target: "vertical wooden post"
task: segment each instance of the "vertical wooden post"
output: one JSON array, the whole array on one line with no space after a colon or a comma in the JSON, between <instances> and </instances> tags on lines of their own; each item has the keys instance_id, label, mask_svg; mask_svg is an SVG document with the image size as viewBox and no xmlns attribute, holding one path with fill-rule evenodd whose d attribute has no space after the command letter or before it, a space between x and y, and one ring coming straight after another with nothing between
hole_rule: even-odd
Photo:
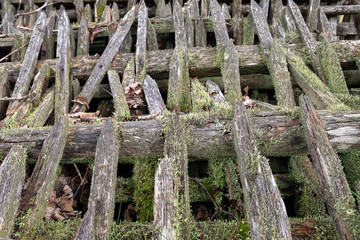
<instances>
[{"instance_id":1,"label":"vertical wooden post","mask_svg":"<svg viewBox=\"0 0 360 240\"><path fill-rule=\"evenodd\" d=\"M153 239L191 239L191 235L194 227L190 211L189 191L188 180L188 167L187 150L184 129L177 114L173 113L170 117L166 130L165 137L165 150L164 157L161 161L156 172L155 177L154 206L154 227L159 231L154 231L153 235Z\"/></svg>"},{"instance_id":2,"label":"vertical wooden post","mask_svg":"<svg viewBox=\"0 0 360 240\"><path fill-rule=\"evenodd\" d=\"M113 218L114 211L116 179L117 175L117 171L119 151L119 143L115 123L110 117L105 124L98 139L96 147L95 159L89 201L88 213L84 218L79 228L79 232L85 232L89 238L85 238L78 233L76 239L109 239L110 229Z\"/></svg>"},{"instance_id":3,"label":"vertical wooden post","mask_svg":"<svg viewBox=\"0 0 360 240\"><path fill-rule=\"evenodd\" d=\"M144 1L142 1L139 9L138 18L137 38L136 47L135 57L136 69L136 81L142 83L143 83L146 75L147 67L146 41L147 33L147 32L148 11Z\"/></svg>"},{"instance_id":4,"label":"vertical wooden post","mask_svg":"<svg viewBox=\"0 0 360 240\"><path fill-rule=\"evenodd\" d=\"M88 28L88 23L85 17L82 17L80 24L79 31L78 29L77 54L75 55L80 56L85 55L86 57L89 53L89 36L90 34Z\"/></svg>"},{"instance_id":5,"label":"vertical wooden post","mask_svg":"<svg viewBox=\"0 0 360 240\"><path fill-rule=\"evenodd\" d=\"M24 181L25 176L26 166L27 149L20 145L13 146L1 165L0 166L0 238L5 238L10 237L12 231L14 226L18 211L18 208Z\"/></svg>"},{"instance_id":6,"label":"vertical wooden post","mask_svg":"<svg viewBox=\"0 0 360 240\"><path fill-rule=\"evenodd\" d=\"M247 216L251 231L252 239L291 239L291 234L287 215L284 203L281 197L267 159L259 154L251 123L243 102L236 102L233 126L233 130L235 142L235 147L237 154L241 180L243 190Z\"/></svg>"},{"instance_id":7,"label":"vertical wooden post","mask_svg":"<svg viewBox=\"0 0 360 240\"><path fill-rule=\"evenodd\" d=\"M356 208L354 200L345 176L341 162L335 151L330 144L325 128L320 118L311 102L309 97L300 96L300 104L306 140L319 182L321 191L323 195L330 214L335 223L338 232L341 239L347 239L349 240L358 239L358 234L360 231L359 218L360 220L360 213Z\"/></svg>"},{"instance_id":8,"label":"vertical wooden post","mask_svg":"<svg viewBox=\"0 0 360 240\"><path fill-rule=\"evenodd\" d=\"M0 96L3 97L7 97L10 93L10 87L8 79L8 72L4 66L0 67ZM1 120L6 117L6 111L8 104L8 103L4 101L0 101L0 120Z\"/></svg>"}]
</instances>

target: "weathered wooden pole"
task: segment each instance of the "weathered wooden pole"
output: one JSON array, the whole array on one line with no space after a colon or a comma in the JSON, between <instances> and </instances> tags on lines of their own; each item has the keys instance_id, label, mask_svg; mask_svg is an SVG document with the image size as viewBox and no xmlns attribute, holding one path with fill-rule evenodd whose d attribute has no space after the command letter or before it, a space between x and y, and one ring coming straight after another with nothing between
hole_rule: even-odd
<instances>
[{"instance_id":1,"label":"weathered wooden pole","mask_svg":"<svg viewBox=\"0 0 360 240\"><path fill-rule=\"evenodd\" d=\"M163 115L167 110L161 95L158 87L155 81L148 75L146 75L145 80L143 86L143 88L146 100L150 114L156 114Z\"/></svg>"},{"instance_id":2,"label":"weathered wooden pole","mask_svg":"<svg viewBox=\"0 0 360 240\"><path fill-rule=\"evenodd\" d=\"M14 145L0 166L0 238L5 238L10 237L17 217L19 203L23 186L25 175L26 167L27 149L21 145Z\"/></svg>"},{"instance_id":3,"label":"weathered wooden pole","mask_svg":"<svg viewBox=\"0 0 360 240\"><path fill-rule=\"evenodd\" d=\"M236 151L238 158L238 165L241 170L240 175L244 195L245 209L250 227L251 231L252 239L291 239L291 235L288 218L285 206L278 189L267 159L258 152L257 144L247 112L242 102L238 102L235 107L235 112L233 126L233 131Z\"/></svg>"},{"instance_id":4,"label":"weathered wooden pole","mask_svg":"<svg viewBox=\"0 0 360 240\"><path fill-rule=\"evenodd\" d=\"M119 76L117 72L113 70L109 70L108 73L108 77L112 94L113 98L114 106L115 110L114 117L117 120L121 120L124 118L130 118L130 111L124 94L124 90L121 84Z\"/></svg>"},{"instance_id":5,"label":"weathered wooden pole","mask_svg":"<svg viewBox=\"0 0 360 240\"><path fill-rule=\"evenodd\" d=\"M160 162L157 170L155 176L154 205L154 228L156 229L153 233L153 239L191 239L192 232L194 229L193 221L191 216L189 195L188 178L188 168L187 149L183 124L174 112L169 118L169 121L166 128L165 147L164 157Z\"/></svg>"},{"instance_id":6,"label":"weathered wooden pole","mask_svg":"<svg viewBox=\"0 0 360 240\"><path fill-rule=\"evenodd\" d=\"M329 212L334 222L341 239L346 239L350 240L354 239L358 239L358 235L360 231L359 218L360 220L360 212L356 209L355 202L346 179L340 159L330 144L325 128L320 118L311 102L309 97L305 96L301 96L300 101L301 112L305 131L306 140L314 167L320 184L320 188L325 200Z\"/></svg>"},{"instance_id":7,"label":"weathered wooden pole","mask_svg":"<svg viewBox=\"0 0 360 240\"><path fill-rule=\"evenodd\" d=\"M137 35L136 50L135 54L136 72L136 81L139 82L143 83L146 75L147 67L147 56L146 51L147 32L148 12L148 11L144 1L142 1L140 7L139 6L138 19Z\"/></svg>"}]
</instances>

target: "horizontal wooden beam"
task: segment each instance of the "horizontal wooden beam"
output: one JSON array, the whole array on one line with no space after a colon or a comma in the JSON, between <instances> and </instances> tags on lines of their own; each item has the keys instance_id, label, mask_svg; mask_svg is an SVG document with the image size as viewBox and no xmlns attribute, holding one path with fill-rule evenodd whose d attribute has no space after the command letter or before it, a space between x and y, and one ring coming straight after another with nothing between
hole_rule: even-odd
<instances>
[{"instance_id":1,"label":"horizontal wooden beam","mask_svg":"<svg viewBox=\"0 0 360 240\"><path fill-rule=\"evenodd\" d=\"M220 76L220 67L216 58L217 54L216 48L189 48L189 71L190 77L203 77ZM240 72L242 75L255 74L269 74L258 45L247 46L246 44L239 46L235 46L239 59ZM147 72L153 79L168 79L169 69L170 60L173 50L160 50L148 52L148 67ZM360 40L351 41L347 40L345 41L339 41L334 45L340 61L345 68L347 63L352 63L355 61L354 56L360 56ZM73 77L86 79L91 73L99 58L95 56L85 56L72 59L71 64L71 73ZM129 53L125 54L117 54L111 64L111 69L115 70L122 73L126 67L127 63L134 58L134 53ZM15 82L18 76L19 70L21 66L20 62L9 62L5 63L0 63L0 67L3 66L9 71L9 78L10 82ZM286 47L291 49L308 61L308 55L300 44L289 44ZM55 69L56 60L52 60L38 61L37 66L38 70L43 63L47 63L51 68Z\"/></svg>"},{"instance_id":2,"label":"horizontal wooden beam","mask_svg":"<svg viewBox=\"0 0 360 240\"><path fill-rule=\"evenodd\" d=\"M255 134L258 139L259 147L262 154L266 156L288 156L301 153L306 153L307 149L302 126L299 120L277 112L253 112L251 118L252 125L256 128ZM207 117L199 115L183 115L181 118L188 123L188 156L195 160L220 156L236 156L231 131L231 120L220 120L214 121L217 117L209 118L207 113ZM165 120L152 120L150 121L122 122L116 125L122 130L119 155L120 161L130 161L135 158L158 157L163 156ZM360 149L360 111L335 112L319 111L332 145L337 151L356 150ZM103 126L104 125L75 125L69 129L63 157L63 163L74 161L78 162L85 161L92 161L95 155L97 139ZM29 147L29 157L35 160L38 156L43 142L51 131L50 127L34 129L17 129L0 132L0 149L7 151L15 144L23 144Z\"/></svg>"}]
</instances>

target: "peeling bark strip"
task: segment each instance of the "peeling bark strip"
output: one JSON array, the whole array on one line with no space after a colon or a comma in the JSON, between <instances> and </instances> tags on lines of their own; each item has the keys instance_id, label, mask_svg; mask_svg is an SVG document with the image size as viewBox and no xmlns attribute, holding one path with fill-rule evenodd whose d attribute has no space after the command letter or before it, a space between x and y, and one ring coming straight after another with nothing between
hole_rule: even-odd
<instances>
[{"instance_id":1,"label":"peeling bark strip","mask_svg":"<svg viewBox=\"0 0 360 240\"><path fill-rule=\"evenodd\" d=\"M83 55L87 56L89 53L89 36L88 23L85 17L82 17L80 24L80 26L78 32L77 52L77 56L81 56Z\"/></svg>"},{"instance_id":2,"label":"peeling bark strip","mask_svg":"<svg viewBox=\"0 0 360 240\"><path fill-rule=\"evenodd\" d=\"M238 157L238 164L241 170L240 175L243 188L245 202L248 221L250 225L251 231L252 239L256 240L261 239L291 239L291 234L287 215L284 203L281 197L267 159L259 154L257 147L257 143L252 128L250 121L243 102L238 102L236 105L233 125L234 129L235 146Z\"/></svg>"},{"instance_id":3,"label":"peeling bark strip","mask_svg":"<svg viewBox=\"0 0 360 240\"><path fill-rule=\"evenodd\" d=\"M326 81L320 62L320 54L318 51L316 41L311 33L308 28L304 20L298 7L294 1L293 0L289 0L288 3L288 7L295 21L296 26L302 40L305 45L306 49L309 51L311 59L311 63L314 70L322 81L322 82L326 82Z\"/></svg>"},{"instance_id":4,"label":"peeling bark strip","mask_svg":"<svg viewBox=\"0 0 360 240\"><path fill-rule=\"evenodd\" d=\"M23 186L25 175L26 165L27 149L20 145L15 145L10 151L0 166L0 238L5 238L10 237L12 231L14 226L17 215L20 197Z\"/></svg>"},{"instance_id":5,"label":"peeling bark strip","mask_svg":"<svg viewBox=\"0 0 360 240\"><path fill-rule=\"evenodd\" d=\"M143 83L145 78L147 66L146 45L147 29L148 11L144 1L142 1L139 9L138 18L137 36L136 49L135 57L136 67L136 81L139 82Z\"/></svg>"},{"instance_id":6,"label":"peeling bark strip","mask_svg":"<svg viewBox=\"0 0 360 240\"><path fill-rule=\"evenodd\" d=\"M115 33L110 40L102 55L95 66L88 80L79 95L86 98L90 101L98 86L102 80L106 72L111 64L111 62L118 51L126 36L131 26L135 19L135 7L132 7L131 9L125 16L118 25ZM78 112L85 109L85 107L79 104L75 104L71 112Z\"/></svg>"},{"instance_id":7,"label":"peeling bark strip","mask_svg":"<svg viewBox=\"0 0 360 240\"><path fill-rule=\"evenodd\" d=\"M328 210L334 221L338 232L341 239L353 240L358 239L358 235L360 230L358 219L360 219L360 213L356 208L354 200L345 176L341 162L335 151L330 144L325 128L309 98L309 97L300 97L300 104L306 136L306 140L317 175L320 184L320 188L324 197Z\"/></svg>"},{"instance_id":8,"label":"peeling bark strip","mask_svg":"<svg viewBox=\"0 0 360 240\"><path fill-rule=\"evenodd\" d=\"M20 71L18 78L13 91L12 97L20 97L25 95L28 93L30 84L37 61L37 60L45 32L46 26L48 24L48 20L46 18L46 14L42 12L36 23L25 55ZM13 101L9 106L7 113L7 115L13 114L18 104L18 101Z\"/></svg>"},{"instance_id":9,"label":"peeling bark strip","mask_svg":"<svg viewBox=\"0 0 360 240\"><path fill-rule=\"evenodd\" d=\"M287 53L287 60L291 74L292 76L304 92L311 98L315 105L319 109L337 109L341 108L345 110L350 110L350 108L345 105L333 95L327 87L319 78L319 77L308 68L300 57L296 56L289 50Z\"/></svg>"},{"instance_id":10,"label":"peeling bark strip","mask_svg":"<svg viewBox=\"0 0 360 240\"><path fill-rule=\"evenodd\" d=\"M164 154L164 158L161 162L155 176L154 210L154 228L159 230L161 232L154 231L153 239L163 239L164 236L167 239L191 239L191 234L193 230L193 223L191 218L188 179L188 168L187 149L183 124L175 113L172 113L168 122L165 135Z\"/></svg>"},{"instance_id":11,"label":"peeling bark strip","mask_svg":"<svg viewBox=\"0 0 360 240\"><path fill-rule=\"evenodd\" d=\"M58 60L56 69L55 90L55 122L62 116L66 115L69 111L70 94L71 90L70 79L70 60L71 54L70 31L70 22L65 10L60 12L60 17L58 25L57 48L56 54L59 59Z\"/></svg>"},{"instance_id":12,"label":"peeling bark strip","mask_svg":"<svg viewBox=\"0 0 360 240\"><path fill-rule=\"evenodd\" d=\"M162 115L166 112L166 107L163 100L158 87L155 81L148 75L147 74L144 82L143 87L143 88L145 96L149 111L151 115Z\"/></svg>"},{"instance_id":13,"label":"peeling bark strip","mask_svg":"<svg viewBox=\"0 0 360 240\"><path fill-rule=\"evenodd\" d=\"M117 138L118 138L113 120L109 118L103 128L97 141L95 159L89 201L89 209L94 201L96 204L94 215L94 226L93 236L89 239L109 239L110 229L114 213L114 202L118 160L119 152L119 144Z\"/></svg>"},{"instance_id":14,"label":"peeling bark strip","mask_svg":"<svg viewBox=\"0 0 360 240\"><path fill-rule=\"evenodd\" d=\"M120 80L119 76L116 71L112 70L108 70L108 77L113 98L115 111L114 116L116 120L120 120L123 118L130 118L130 110L127 103L124 93L124 90L120 82Z\"/></svg>"},{"instance_id":15,"label":"peeling bark strip","mask_svg":"<svg viewBox=\"0 0 360 240\"><path fill-rule=\"evenodd\" d=\"M184 111L189 110L191 107L190 82L189 73L189 68L188 51L186 41L186 36L184 23L184 19L182 9L177 1L175 3L173 19L174 20L175 36L175 41L176 45L170 60L169 80L168 91L168 97L167 104L169 108Z\"/></svg>"},{"instance_id":16,"label":"peeling bark strip","mask_svg":"<svg viewBox=\"0 0 360 240\"><path fill-rule=\"evenodd\" d=\"M54 125L50 133L45 139L35 167L32 174L27 183L28 184L27 188L23 191L20 206L23 215L30 211L30 213L26 223L29 228L35 227L44 216L46 208L46 203L56 177L58 166L62 157L66 142L68 129L69 129L69 120L63 116Z\"/></svg>"}]
</instances>

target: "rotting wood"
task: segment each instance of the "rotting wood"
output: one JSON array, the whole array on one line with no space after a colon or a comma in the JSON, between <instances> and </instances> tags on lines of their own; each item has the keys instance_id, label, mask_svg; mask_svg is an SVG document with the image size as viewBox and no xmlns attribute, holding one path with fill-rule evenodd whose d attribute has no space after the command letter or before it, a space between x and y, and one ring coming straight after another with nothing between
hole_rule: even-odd
<instances>
[{"instance_id":1,"label":"rotting wood","mask_svg":"<svg viewBox=\"0 0 360 240\"><path fill-rule=\"evenodd\" d=\"M166 111L166 107L163 100L157 85L155 81L148 75L146 75L143 86L143 89L150 114L153 115L163 115Z\"/></svg>"},{"instance_id":2,"label":"rotting wood","mask_svg":"<svg viewBox=\"0 0 360 240\"><path fill-rule=\"evenodd\" d=\"M290 74L287 67L286 57L283 51L282 47L278 41L272 38L265 16L262 10L255 1L251 1L251 13L252 19L264 53L264 57L268 59L266 61L270 73L275 90L277 99L277 105L281 107L289 108L289 109L295 106L295 102L292 87Z\"/></svg>"},{"instance_id":3,"label":"rotting wood","mask_svg":"<svg viewBox=\"0 0 360 240\"><path fill-rule=\"evenodd\" d=\"M174 23L175 31L175 43L176 45L170 60L169 80L168 89L167 104L168 108L175 110L185 111L190 109L191 105L190 86L189 70L188 48L187 50L186 36L184 22L184 18L181 7L176 1L174 9L173 19Z\"/></svg>"},{"instance_id":4,"label":"rotting wood","mask_svg":"<svg viewBox=\"0 0 360 240\"><path fill-rule=\"evenodd\" d=\"M297 29L295 23L294 18L290 12L289 7L285 7L283 11L282 17L282 21L283 25L288 33L297 33Z\"/></svg>"},{"instance_id":5,"label":"rotting wood","mask_svg":"<svg viewBox=\"0 0 360 240\"><path fill-rule=\"evenodd\" d=\"M210 96L216 104L225 104L227 103L225 98L222 92L221 91L220 87L215 83L213 81L207 80L206 83L207 92L208 92Z\"/></svg>"},{"instance_id":6,"label":"rotting wood","mask_svg":"<svg viewBox=\"0 0 360 240\"><path fill-rule=\"evenodd\" d=\"M115 22L118 22L120 20L120 16L118 4L115 2L114 2L111 9L112 20Z\"/></svg>"},{"instance_id":7,"label":"rotting wood","mask_svg":"<svg viewBox=\"0 0 360 240\"><path fill-rule=\"evenodd\" d=\"M239 174L243 188L244 195L245 209L250 227L251 234L253 239L291 239L290 227L285 205L281 197L267 159L259 154L255 137L250 120L245 107L242 102L237 102L235 109L233 128L233 132L235 140L235 146L238 158L238 165L241 170Z\"/></svg>"},{"instance_id":8,"label":"rotting wood","mask_svg":"<svg viewBox=\"0 0 360 240\"><path fill-rule=\"evenodd\" d=\"M192 57L188 67L196 67L196 77L220 76L220 69L219 64L216 60L217 55L216 48L192 48L188 50L188 55ZM264 73L268 73L266 64L261 54L260 46L256 45L248 46L243 45L234 47L239 57L239 66L242 74L250 74L254 73L259 74ZM148 52L148 74L157 79L163 79L168 78L170 60L174 50L161 50L159 51ZM360 40L347 40L345 41L337 41L334 45L334 49L342 65L345 69L355 61L354 56L360 55ZM100 57L92 56L73 59L71 63L72 67L71 74L77 78L88 78ZM127 54L117 54L111 64L111 69L115 70L119 72L123 72L129 60L135 57L133 53ZM9 81L14 83L19 75L21 64L20 62L14 62L10 63L0 63L0 66L5 66L9 73ZM293 50L309 64L309 56L299 44L286 44L284 48ZM55 68L56 60L46 60L37 64L37 70L43 63L47 63L51 68Z\"/></svg>"},{"instance_id":9,"label":"rotting wood","mask_svg":"<svg viewBox=\"0 0 360 240\"><path fill-rule=\"evenodd\" d=\"M254 112L251 120L257 135L260 151L266 156L289 156L295 154L307 153L306 144L300 120L275 112ZM188 156L199 160L211 157L228 156L235 156L232 136L229 134L228 121L224 120L219 120L215 124L214 119L220 119L218 115L211 117L205 117L201 120L195 118L192 123L191 118L187 120L189 124L188 129L190 134L188 138ZM162 156L164 140L163 136L164 120L151 120L147 121L125 122L118 125L123 131L123 137L119 157L123 161L130 159ZM358 120L359 111L341 111L321 111L320 115L326 127L330 142L337 151L351 151L360 149L360 124ZM76 125L70 129L66 146L63 157L64 163L76 158L80 161L91 162L95 154L96 138L100 133L102 125ZM47 127L36 129L13 129L1 132L0 139L0 148L7 152L15 143L29 145L29 157L36 159L39 154L39 147L50 131Z\"/></svg>"},{"instance_id":10,"label":"rotting wood","mask_svg":"<svg viewBox=\"0 0 360 240\"><path fill-rule=\"evenodd\" d=\"M117 72L113 70L109 70L108 73L108 77L110 85L113 98L115 111L114 116L115 120L120 120L124 118L130 118L130 111L124 94L124 90L121 84L119 76Z\"/></svg>"},{"instance_id":11,"label":"rotting wood","mask_svg":"<svg viewBox=\"0 0 360 240\"><path fill-rule=\"evenodd\" d=\"M230 19L231 17L228 7L226 4L227 3L223 3L221 6L222 11L225 19Z\"/></svg>"},{"instance_id":12,"label":"rotting wood","mask_svg":"<svg viewBox=\"0 0 360 240\"><path fill-rule=\"evenodd\" d=\"M195 19L194 28L195 26L195 46L198 47L206 47L207 45L207 35L204 24L203 19L201 16L197 19Z\"/></svg>"},{"instance_id":13,"label":"rotting wood","mask_svg":"<svg viewBox=\"0 0 360 240\"><path fill-rule=\"evenodd\" d=\"M155 180L154 205L154 228L159 230L160 234L156 231L154 231L153 239L163 239L163 237L173 239L191 239L191 236L194 226L191 218L188 179L188 168L187 149L184 128L183 124L176 113L172 113L167 124L165 133L164 156L160 163L160 168L157 170Z\"/></svg>"},{"instance_id":14,"label":"rotting wood","mask_svg":"<svg viewBox=\"0 0 360 240\"><path fill-rule=\"evenodd\" d=\"M300 104L305 132L306 140L315 170L320 184L320 188L330 214L335 223L338 232L341 239L358 239L359 227L358 220L360 217L360 213L356 208L354 200L345 176L341 162L335 151L330 144L325 127L311 102L309 97L302 97L300 99Z\"/></svg>"},{"instance_id":15,"label":"rotting wood","mask_svg":"<svg viewBox=\"0 0 360 240\"><path fill-rule=\"evenodd\" d=\"M317 48L316 40L315 39L309 30L304 20L298 7L294 1L293 0L289 0L288 5L288 7L294 19L296 19L295 23L299 34L307 50L309 51L311 59L311 64L314 70L319 77L322 81L322 82L326 83L326 81L323 70L320 63L320 54L318 49Z\"/></svg>"},{"instance_id":16,"label":"rotting wood","mask_svg":"<svg viewBox=\"0 0 360 240\"><path fill-rule=\"evenodd\" d=\"M80 56L85 55L86 57L89 53L89 39L90 33L89 33L87 21L85 17L82 17L80 24L80 27L78 32L77 49L77 54L75 55Z\"/></svg>"},{"instance_id":17,"label":"rotting wood","mask_svg":"<svg viewBox=\"0 0 360 240\"><path fill-rule=\"evenodd\" d=\"M212 19L211 17L214 30L216 41L218 51L222 54L229 40L228 31L227 31L225 19L223 13L219 4L216 0L210 0L210 8Z\"/></svg>"},{"instance_id":18,"label":"rotting wood","mask_svg":"<svg viewBox=\"0 0 360 240\"><path fill-rule=\"evenodd\" d=\"M160 0L156 1L156 3L157 7L156 8L156 17L159 18L171 18L172 14L171 7L171 3L165 3L165 0Z\"/></svg>"},{"instance_id":19,"label":"rotting wood","mask_svg":"<svg viewBox=\"0 0 360 240\"><path fill-rule=\"evenodd\" d=\"M184 13L184 23L186 27L185 29L186 35L186 37L187 47L190 48L195 46L195 38L194 25L190 13L189 9L186 9Z\"/></svg>"},{"instance_id":20,"label":"rotting wood","mask_svg":"<svg viewBox=\"0 0 360 240\"><path fill-rule=\"evenodd\" d=\"M310 31L311 32L317 30L318 20L318 15L320 8L320 4L321 0L310 0L309 3L309 7L307 17L307 24Z\"/></svg>"},{"instance_id":21,"label":"rotting wood","mask_svg":"<svg viewBox=\"0 0 360 240\"><path fill-rule=\"evenodd\" d=\"M339 6L322 6L321 8L324 12L325 14L330 16L333 15L348 15L359 14L360 12L360 5L341 5Z\"/></svg>"},{"instance_id":22,"label":"rotting wood","mask_svg":"<svg viewBox=\"0 0 360 240\"><path fill-rule=\"evenodd\" d=\"M54 58L54 52L55 42L53 32L54 32L56 15L55 14L54 12L51 12L49 18L49 22L46 28L43 43L41 47L41 59L50 59Z\"/></svg>"},{"instance_id":23,"label":"rotting wood","mask_svg":"<svg viewBox=\"0 0 360 240\"><path fill-rule=\"evenodd\" d=\"M96 203L97 202L89 202L89 206L87 211L83 218L83 219L75 236L74 240L87 240L92 239L92 236L94 236L95 213Z\"/></svg>"},{"instance_id":24,"label":"rotting wood","mask_svg":"<svg viewBox=\"0 0 360 240\"><path fill-rule=\"evenodd\" d=\"M74 0L74 2L76 13L77 20L79 23L82 19L83 18L84 4L83 0Z\"/></svg>"},{"instance_id":25,"label":"rotting wood","mask_svg":"<svg viewBox=\"0 0 360 240\"><path fill-rule=\"evenodd\" d=\"M143 83L145 78L147 66L146 41L148 40L146 39L147 33L147 27L148 15L147 8L144 1L142 1L140 7L139 6L138 19L137 34L136 51L135 55L136 77L136 81L142 83Z\"/></svg>"},{"instance_id":26,"label":"rotting wood","mask_svg":"<svg viewBox=\"0 0 360 240\"><path fill-rule=\"evenodd\" d=\"M317 75L310 70L305 64L302 59L295 55L288 50L286 54L289 68L290 72L292 76L299 85L304 92L311 98L315 105L319 109L339 109L350 110L350 108L345 105L333 95L325 84L319 79Z\"/></svg>"},{"instance_id":27,"label":"rotting wood","mask_svg":"<svg viewBox=\"0 0 360 240\"><path fill-rule=\"evenodd\" d=\"M112 22L111 11L111 10L110 6L106 5L104 8L103 12L102 13L100 22L104 23L108 23Z\"/></svg>"},{"instance_id":28,"label":"rotting wood","mask_svg":"<svg viewBox=\"0 0 360 240\"><path fill-rule=\"evenodd\" d=\"M57 50L57 54L58 60L56 68L55 89L55 109L54 107L55 119L56 121L62 116L66 115L69 111L70 95L71 90L70 79L70 63L71 51L70 28L71 28L69 19L65 11L60 12L60 17L58 25Z\"/></svg>"},{"instance_id":29,"label":"rotting wood","mask_svg":"<svg viewBox=\"0 0 360 240\"><path fill-rule=\"evenodd\" d=\"M39 222L45 214L46 207L46 203L53 185L52 184L56 178L56 174L66 143L67 134L69 127L69 120L63 116L54 125L50 133L45 139L36 165L30 178L28 179L25 190L22 192L22 196L20 206L21 215L29 213L28 217L26 220L26 227L31 228L38 226Z\"/></svg>"},{"instance_id":30,"label":"rotting wood","mask_svg":"<svg viewBox=\"0 0 360 240\"><path fill-rule=\"evenodd\" d=\"M157 51L159 50L158 46L156 33L154 28L150 20L148 18L147 23L147 37L146 35L147 47L148 51Z\"/></svg>"},{"instance_id":31,"label":"rotting wood","mask_svg":"<svg viewBox=\"0 0 360 240\"><path fill-rule=\"evenodd\" d=\"M265 18L266 20L268 17L269 10L270 4L270 0L260 0L259 6L260 6L263 11Z\"/></svg>"},{"instance_id":32,"label":"rotting wood","mask_svg":"<svg viewBox=\"0 0 360 240\"><path fill-rule=\"evenodd\" d=\"M26 169L26 157L27 149L20 145L14 145L0 166L0 238L5 238L10 237L14 226L17 215L18 208L24 181Z\"/></svg>"},{"instance_id":33,"label":"rotting wood","mask_svg":"<svg viewBox=\"0 0 360 240\"><path fill-rule=\"evenodd\" d=\"M94 215L94 219L93 234L90 239L109 239L111 223L112 223L114 212L115 189L116 183L119 148L118 137L113 120L110 117L105 124L97 141L94 166L93 170L89 200L89 204L95 201L96 205Z\"/></svg>"},{"instance_id":34,"label":"rotting wood","mask_svg":"<svg viewBox=\"0 0 360 240\"><path fill-rule=\"evenodd\" d=\"M4 68L6 67L0 67L0 97L2 98L7 97L10 93L10 87L8 79L8 71ZM4 101L0 101L0 119L1 119L5 118L6 114L6 110L8 105L8 103Z\"/></svg>"},{"instance_id":35,"label":"rotting wood","mask_svg":"<svg viewBox=\"0 0 360 240\"><path fill-rule=\"evenodd\" d=\"M87 98L89 102L90 101L97 87L100 83L107 70L110 66L113 59L119 49L121 44L123 43L124 39L130 28L135 19L135 7L133 7L126 15L119 24L115 33L109 42L102 55L97 63L94 68L88 80L82 90L80 96ZM85 108L79 104L75 104L71 112L77 112L82 110Z\"/></svg>"},{"instance_id":36,"label":"rotting wood","mask_svg":"<svg viewBox=\"0 0 360 240\"><path fill-rule=\"evenodd\" d=\"M122 86L125 87L126 87L131 84L135 83L135 63L134 58L130 58L128 62L127 63L126 68L124 69L122 82Z\"/></svg>"},{"instance_id":37,"label":"rotting wood","mask_svg":"<svg viewBox=\"0 0 360 240\"><path fill-rule=\"evenodd\" d=\"M16 82L12 95L12 97L20 97L27 94L29 90L30 82L32 78L35 67L45 32L46 25L48 24L48 20L46 18L46 13L41 13L37 21L35 26L22 64L17 81ZM19 102L15 101L8 106L7 115L13 114Z\"/></svg>"},{"instance_id":38,"label":"rotting wood","mask_svg":"<svg viewBox=\"0 0 360 240\"><path fill-rule=\"evenodd\" d=\"M92 11L90 4L86 4L83 12L83 16L86 18L87 22L92 22L93 18Z\"/></svg>"}]
</instances>

